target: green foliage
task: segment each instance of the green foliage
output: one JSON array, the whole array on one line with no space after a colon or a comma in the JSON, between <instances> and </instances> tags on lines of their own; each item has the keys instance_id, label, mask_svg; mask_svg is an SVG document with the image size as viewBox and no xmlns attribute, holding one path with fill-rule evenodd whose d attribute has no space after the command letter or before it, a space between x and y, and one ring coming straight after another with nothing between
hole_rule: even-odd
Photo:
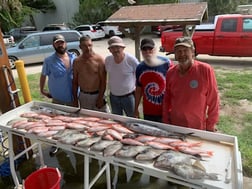
<instances>
[{"instance_id":1,"label":"green foliage","mask_svg":"<svg viewBox=\"0 0 252 189\"><path fill-rule=\"evenodd\" d=\"M243 168L243 175L251 177L252 175L252 150L251 152L252 146L252 139L250 135L252 131L252 114L250 113L248 114L243 115L241 120L237 119L237 117L225 116L220 116L220 119L218 124L218 128L219 132L231 135L237 136L238 140L239 149L241 152ZM242 125L241 128L236 128L235 125Z\"/></svg>"},{"instance_id":2,"label":"green foliage","mask_svg":"<svg viewBox=\"0 0 252 189\"><path fill-rule=\"evenodd\" d=\"M214 16L220 14L227 14L236 13L236 9L238 5L240 5L249 4L249 0L207 0L208 6L208 10L209 16Z\"/></svg>"},{"instance_id":3,"label":"green foliage","mask_svg":"<svg viewBox=\"0 0 252 189\"><path fill-rule=\"evenodd\" d=\"M5 32L9 31L12 28L16 27L20 27L24 21L24 20L27 16L30 17L32 23L35 23L33 22L33 18L32 16L34 12L39 11L45 12L50 9L54 9L56 8L52 0L32 0L34 1L28 0L10 0L6 1L4 0L0 0L0 22L1 29Z\"/></svg>"},{"instance_id":4,"label":"green foliage","mask_svg":"<svg viewBox=\"0 0 252 189\"><path fill-rule=\"evenodd\" d=\"M216 74L219 90L222 91L223 97L226 101L225 103L229 103L233 104L237 103L238 100L246 99L250 101L252 101L252 74L248 71L242 70L244 71L235 71L231 74L227 72L221 72Z\"/></svg>"},{"instance_id":5,"label":"green foliage","mask_svg":"<svg viewBox=\"0 0 252 189\"><path fill-rule=\"evenodd\" d=\"M247 113L239 112L240 114L233 116L220 116L219 122L217 127L220 132L231 135L237 136L239 148L241 152L242 157L243 171L243 175L252 177L252 139L250 135L252 132L252 113ZM216 73L217 80L219 89L222 95L221 98L222 104L229 104L234 108L240 106L238 101L245 99L252 103L252 76L251 71L247 70L238 71L237 69L233 71L221 71Z\"/></svg>"},{"instance_id":6,"label":"green foliage","mask_svg":"<svg viewBox=\"0 0 252 189\"><path fill-rule=\"evenodd\" d=\"M55 4L51 1L53 0L32 0L34 1L28 0L19 0L23 3L22 4L27 6L31 8L36 10L40 10L41 12L46 13L46 11L51 10L55 10L56 8Z\"/></svg>"}]
</instances>

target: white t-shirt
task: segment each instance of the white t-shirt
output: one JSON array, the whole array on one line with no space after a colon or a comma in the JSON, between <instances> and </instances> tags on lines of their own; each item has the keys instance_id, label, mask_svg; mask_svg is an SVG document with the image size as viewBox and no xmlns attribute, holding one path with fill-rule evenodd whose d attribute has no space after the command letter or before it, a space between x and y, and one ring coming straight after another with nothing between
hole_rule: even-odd
<instances>
[{"instance_id":1,"label":"white t-shirt","mask_svg":"<svg viewBox=\"0 0 252 189\"><path fill-rule=\"evenodd\" d=\"M121 96L129 93L134 91L135 89L136 76L135 75L136 68L139 63L139 61L133 56L125 52L125 56L122 62L118 64L116 63L115 63L113 55L107 56L105 60L105 67L108 74L108 85L111 93L116 96Z\"/></svg>"}]
</instances>

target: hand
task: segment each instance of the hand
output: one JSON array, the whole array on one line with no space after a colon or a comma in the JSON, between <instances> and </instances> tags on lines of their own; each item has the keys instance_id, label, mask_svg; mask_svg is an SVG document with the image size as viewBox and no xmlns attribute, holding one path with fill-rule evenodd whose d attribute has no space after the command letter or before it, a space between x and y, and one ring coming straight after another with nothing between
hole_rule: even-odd
<instances>
[{"instance_id":1,"label":"hand","mask_svg":"<svg viewBox=\"0 0 252 189\"><path fill-rule=\"evenodd\" d=\"M73 106L75 107L79 107L79 103L78 99L73 101Z\"/></svg>"},{"instance_id":2,"label":"hand","mask_svg":"<svg viewBox=\"0 0 252 189\"><path fill-rule=\"evenodd\" d=\"M46 92L42 91L41 93L48 98L52 98L51 94L48 92Z\"/></svg>"},{"instance_id":3,"label":"hand","mask_svg":"<svg viewBox=\"0 0 252 189\"><path fill-rule=\"evenodd\" d=\"M139 111L137 110L135 110L134 115L135 118L140 118L139 115Z\"/></svg>"},{"instance_id":4,"label":"hand","mask_svg":"<svg viewBox=\"0 0 252 189\"><path fill-rule=\"evenodd\" d=\"M105 104L106 101L102 98L98 98L96 102L96 107L99 109L103 107L106 103Z\"/></svg>"}]
</instances>

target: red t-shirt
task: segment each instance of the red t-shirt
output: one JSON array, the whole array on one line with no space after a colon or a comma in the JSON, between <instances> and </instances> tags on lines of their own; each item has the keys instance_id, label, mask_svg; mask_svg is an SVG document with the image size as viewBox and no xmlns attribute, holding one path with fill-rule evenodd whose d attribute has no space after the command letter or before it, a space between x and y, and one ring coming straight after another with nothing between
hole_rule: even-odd
<instances>
[{"instance_id":1,"label":"red t-shirt","mask_svg":"<svg viewBox=\"0 0 252 189\"><path fill-rule=\"evenodd\" d=\"M195 60L192 66L184 76L180 75L178 69L178 65L176 65L169 70L166 76L166 92L164 97L163 112L163 122L175 125L180 126L203 130L214 131L214 127L218 120L219 114L219 99L216 79L215 76L214 71L210 65L200 62Z\"/></svg>"},{"instance_id":2,"label":"red t-shirt","mask_svg":"<svg viewBox=\"0 0 252 189\"><path fill-rule=\"evenodd\" d=\"M143 62L139 64L136 70L136 85L141 87L142 92L143 96L143 112L145 115L156 116L162 116L162 104L166 86L165 83L165 78L167 71L171 65L171 61L169 59L162 57L158 57L158 58L165 63L162 64L157 66L151 67L147 65Z\"/></svg>"}]
</instances>

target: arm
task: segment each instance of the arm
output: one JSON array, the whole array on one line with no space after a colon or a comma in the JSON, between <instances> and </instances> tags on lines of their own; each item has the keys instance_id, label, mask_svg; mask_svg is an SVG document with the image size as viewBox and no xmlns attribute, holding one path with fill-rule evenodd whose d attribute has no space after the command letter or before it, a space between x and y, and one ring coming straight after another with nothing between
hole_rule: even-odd
<instances>
[{"instance_id":1,"label":"arm","mask_svg":"<svg viewBox=\"0 0 252 189\"><path fill-rule=\"evenodd\" d=\"M139 118L139 112L138 108L141 101L142 95L142 91L140 86L136 86L135 97L135 104L134 117Z\"/></svg>"},{"instance_id":2,"label":"arm","mask_svg":"<svg viewBox=\"0 0 252 189\"><path fill-rule=\"evenodd\" d=\"M171 104L170 95L167 79L167 74L166 77L166 89L163 100L162 115L163 123L170 123L170 116Z\"/></svg>"},{"instance_id":3,"label":"arm","mask_svg":"<svg viewBox=\"0 0 252 189\"><path fill-rule=\"evenodd\" d=\"M101 57L99 65L99 74L98 72L100 81L99 93L96 103L97 108L100 108L104 106L104 95L106 88L106 82L107 74L105 68L105 62L103 58Z\"/></svg>"},{"instance_id":4,"label":"arm","mask_svg":"<svg viewBox=\"0 0 252 189\"><path fill-rule=\"evenodd\" d=\"M47 97L50 98L52 98L51 94L48 92L44 90L45 85L46 77L45 75L41 74L40 79L40 90L41 94L42 94Z\"/></svg>"},{"instance_id":5,"label":"arm","mask_svg":"<svg viewBox=\"0 0 252 189\"><path fill-rule=\"evenodd\" d=\"M207 113L206 128L207 131L215 131L215 125L218 121L219 117L219 98L217 84L214 72L214 71L211 67L209 75L209 84L208 88L209 90L207 96L207 107L208 105Z\"/></svg>"},{"instance_id":6,"label":"arm","mask_svg":"<svg viewBox=\"0 0 252 189\"><path fill-rule=\"evenodd\" d=\"M74 60L73 65L73 76L72 85L73 101L73 105L76 107L78 107L78 74L76 66L77 65L77 61Z\"/></svg>"}]
</instances>

